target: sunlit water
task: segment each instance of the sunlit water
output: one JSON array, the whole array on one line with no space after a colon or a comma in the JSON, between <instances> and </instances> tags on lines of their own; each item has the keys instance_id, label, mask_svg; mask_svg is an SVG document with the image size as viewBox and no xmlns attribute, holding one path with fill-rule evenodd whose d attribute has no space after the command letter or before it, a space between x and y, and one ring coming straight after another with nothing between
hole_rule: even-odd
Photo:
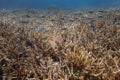
<instances>
[{"instance_id":1,"label":"sunlit water","mask_svg":"<svg viewBox=\"0 0 120 80\"><path fill-rule=\"evenodd\" d=\"M81 8L119 8L120 6L119 7L120 3L120 0L0 0L0 8L2 9L6 8L4 9L9 9L13 8L11 9L18 8L35 8L44 9L48 8L52 6L57 7L62 9L66 9Z\"/></svg>"}]
</instances>

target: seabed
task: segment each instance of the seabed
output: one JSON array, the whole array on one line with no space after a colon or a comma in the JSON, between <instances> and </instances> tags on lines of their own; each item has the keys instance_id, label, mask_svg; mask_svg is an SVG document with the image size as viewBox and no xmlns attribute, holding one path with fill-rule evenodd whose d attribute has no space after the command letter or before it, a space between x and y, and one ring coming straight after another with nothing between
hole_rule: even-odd
<instances>
[{"instance_id":1,"label":"seabed","mask_svg":"<svg viewBox=\"0 0 120 80\"><path fill-rule=\"evenodd\" d=\"M5 10L0 10L0 80L120 80L120 9L106 9L80 10L82 9L74 10L47 10L25 9L7 10L3 9Z\"/></svg>"}]
</instances>

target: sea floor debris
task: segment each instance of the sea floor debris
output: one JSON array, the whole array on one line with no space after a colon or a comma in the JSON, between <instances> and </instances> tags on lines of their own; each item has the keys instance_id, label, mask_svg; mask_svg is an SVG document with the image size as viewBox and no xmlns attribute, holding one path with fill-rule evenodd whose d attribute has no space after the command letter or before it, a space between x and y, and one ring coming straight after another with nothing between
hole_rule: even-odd
<instances>
[{"instance_id":1,"label":"sea floor debris","mask_svg":"<svg viewBox=\"0 0 120 80\"><path fill-rule=\"evenodd\" d=\"M0 80L120 80L120 24L119 26L120 18L120 10L114 9L108 9L104 10L92 10L88 11L82 10L71 11L67 10L50 13L49 15L48 11L34 10L0 10ZM50 17L52 13L53 17Z\"/></svg>"}]
</instances>

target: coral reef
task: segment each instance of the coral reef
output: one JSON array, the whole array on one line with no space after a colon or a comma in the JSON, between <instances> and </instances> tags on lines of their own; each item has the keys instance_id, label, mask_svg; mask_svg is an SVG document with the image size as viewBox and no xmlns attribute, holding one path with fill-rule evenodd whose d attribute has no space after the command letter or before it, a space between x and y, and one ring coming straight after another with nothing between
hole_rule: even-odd
<instances>
[{"instance_id":1,"label":"coral reef","mask_svg":"<svg viewBox=\"0 0 120 80\"><path fill-rule=\"evenodd\" d=\"M34 10L1 10L0 13L0 80L120 80L120 14L120 10L112 9L114 10L108 9L110 10L98 10L84 11L80 10L72 11L56 11L50 14L46 11Z\"/></svg>"}]
</instances>

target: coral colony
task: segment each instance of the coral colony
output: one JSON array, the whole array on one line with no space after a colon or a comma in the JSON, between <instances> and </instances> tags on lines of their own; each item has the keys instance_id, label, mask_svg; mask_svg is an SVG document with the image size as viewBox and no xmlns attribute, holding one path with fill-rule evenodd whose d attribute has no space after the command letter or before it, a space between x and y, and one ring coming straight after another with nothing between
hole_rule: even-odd
<instances>
[{"instance_id":1,"label":"coral colony","mask_svg":"<svg viewBox=\"0 0 120 80\"><path fill-rule=\"evenodd\" d=\"M0 10L0 80L120 80L120 10L114 9L88 10L77 10L73 11L67 10L61 10L50 12L46 10L24 10Z\"/></svg>"}]
</instances>

